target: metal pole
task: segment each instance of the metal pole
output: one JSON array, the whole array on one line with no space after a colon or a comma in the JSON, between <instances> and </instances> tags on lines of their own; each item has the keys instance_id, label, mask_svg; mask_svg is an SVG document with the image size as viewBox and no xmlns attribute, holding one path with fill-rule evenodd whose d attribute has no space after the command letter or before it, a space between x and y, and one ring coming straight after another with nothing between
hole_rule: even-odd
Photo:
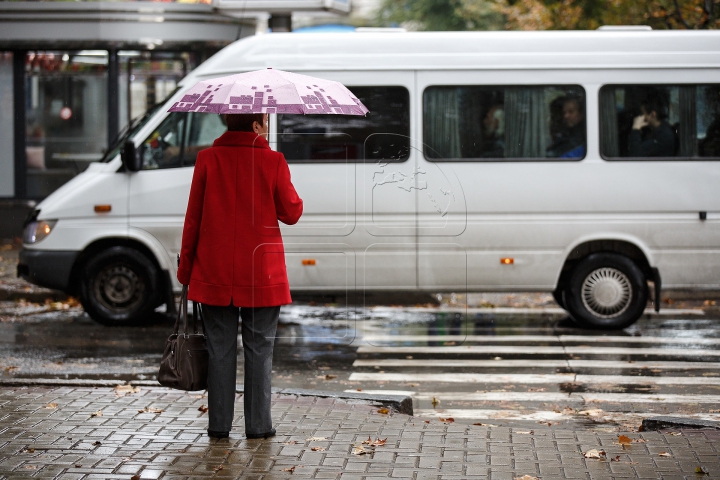
<instances>
[{"instance_id":1,"label":"metal pole","mask_svg":"<svg viewBox=\"0 0 720 480\"><path fill-rule=\"evenodd\" d=\"M23 199L27 197L27 173L26 150L26 108L27 96L25 66L27 52L23 50L13 51L13 94L14 134L14 194L15 198Z\"/></svg>"},{"instance_id":2,"label":"metal pole","mask_svg":"<svg viewBox=\"0 0 720 480\"><path fill-rule=\"evenodd\" d=\"M108 149L119 133L119 62L117 49L111 47L108 51L108 88L107 97L108 105L107 112L108 116L107 123L107 139Z\"/></svg>"}]
</instances>

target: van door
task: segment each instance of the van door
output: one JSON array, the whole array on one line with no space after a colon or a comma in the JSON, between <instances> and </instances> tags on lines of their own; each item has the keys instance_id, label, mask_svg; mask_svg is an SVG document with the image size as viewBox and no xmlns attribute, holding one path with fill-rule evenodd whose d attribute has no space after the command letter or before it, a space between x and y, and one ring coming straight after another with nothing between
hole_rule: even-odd
<instances>
[{"instance_id":1,"label":"van door","mask_svg":"<svg viewBox=\"0 0 720 480\"><path fill-rule=\"evenodd\" d=\"M362 76L346 72L308 72L308 74L338 81L347 86L371 111L366 117L331 115L279 115L278 120L278 150L284 153L289 162L294 183L305 204L304 214L298 225L283 228L290 281L294 288L298 285L320 290L361 290L416 289L415 212L415 158L409 149L411 131L410 96L414 75L409 72L363 72Z\"/></svg>"},{"instance_id":2,"label":"van door","mask_svg":"<svg viewBox=\"0 0 720 480\"><path fill-rule=\"evenodd\" d=\"M143 141L142 148L144 162L143 169L130 176L129 197L129 227L131 234L151 236L147 241L159 243L167 256L166 263L176 268L176 254L180 252L182 231L196 157L200 150L210 147L215 139L225 132L226 128L219 115L203 113L170 113L158 127Z\"/></svg>"}]
</instances>

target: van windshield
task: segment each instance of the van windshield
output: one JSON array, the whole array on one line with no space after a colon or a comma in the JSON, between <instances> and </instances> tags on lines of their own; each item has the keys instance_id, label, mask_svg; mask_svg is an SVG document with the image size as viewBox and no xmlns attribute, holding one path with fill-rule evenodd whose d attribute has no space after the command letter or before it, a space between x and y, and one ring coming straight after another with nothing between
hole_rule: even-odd
<instances>
[{"instance_id":1,"label":"van windshield","mask_svg":"<svg viewBox=\"0 0 720 480\"><path fill-rule=\"evenodd\" d=\"M165 99L172 97L180 87L178 87L172 92L162 101L156 104L141 116L136 118L123 128L100 161L103 163L107 163L113 160L120 152L124 143L133 137L165 103Z\"/></svg>"}]
</instances>

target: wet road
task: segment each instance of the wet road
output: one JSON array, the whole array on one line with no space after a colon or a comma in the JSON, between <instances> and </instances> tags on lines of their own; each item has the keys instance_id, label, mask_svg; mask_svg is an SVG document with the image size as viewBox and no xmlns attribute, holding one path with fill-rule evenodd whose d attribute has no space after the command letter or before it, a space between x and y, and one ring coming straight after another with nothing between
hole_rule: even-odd
<instances>
[{"instance_id":1,"label":"wet road","mask_svg":"<svg viewBox=\"0 0 720 480\"><path fill-rule=\"evenodd\" d=\"M648 413L720 420L720 316L715 309L677 309L643 317L637 324L620 332L594 332L577 329L558 308L425 308L381 307L350 309L327 306L293 305L282 309L274 362L274 386L323 390L398 393L413 396L416 415L460 419L495 425L574 424L602 430L627 426L636 428ZM32 305L0 301L0 369L3 378L63 378L135 380L154 380L162 349L171 325L160 317L146 327L106 328L90 320L78 306L58 304ZM242 380L242 361L237 376Z\"/></svg>"}]
</instances>

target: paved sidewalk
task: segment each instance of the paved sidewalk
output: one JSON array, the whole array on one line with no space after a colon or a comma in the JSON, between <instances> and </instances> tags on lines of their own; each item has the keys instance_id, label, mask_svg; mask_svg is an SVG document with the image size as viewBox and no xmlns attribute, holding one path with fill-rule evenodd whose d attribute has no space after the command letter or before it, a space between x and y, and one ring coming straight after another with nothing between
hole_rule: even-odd
<instances>
[{"instance_id":1,"label":"paved sidewalk","mask_svg":"<svg viewBox=\"0 0 720 480\"><path fill-rule=\"evenodd\" d=\"M123 395L108 387L0 387L0 478L119 479L143 478L184 479L212 477L254 479L296 478L340 479L384 478L512 479L517 477L602 479L609 478L720 478L720 430L682 430L658 432L626 432L632 443L620 445L618 434L568 430L539 425L531 431L419 418L380 409L367 400L346 400L308 396L274 395L273 413L279 436L265 440L246 440L243 435L242 400L238 394L235 427L228 440L211 440L204 435L208 414L201 411L208 400L201 395L154 387L140 387L139 391ZM585 458L584 453L594 450L606 452L603 459ZM368 439L387 439L384 445L370 446L361 442Z\"/></svg>"}]
</instances>

